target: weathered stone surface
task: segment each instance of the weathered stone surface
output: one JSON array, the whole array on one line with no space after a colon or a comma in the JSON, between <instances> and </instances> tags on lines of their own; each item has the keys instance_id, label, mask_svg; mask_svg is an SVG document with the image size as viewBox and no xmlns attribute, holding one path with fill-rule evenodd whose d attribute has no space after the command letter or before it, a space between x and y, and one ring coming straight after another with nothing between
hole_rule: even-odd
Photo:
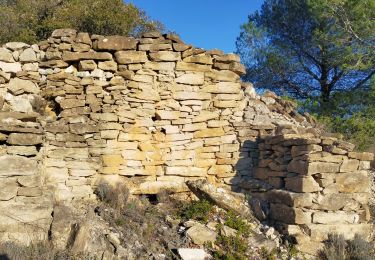
<instances>
[{"instance_id":1,"label":"weathered stone surface","mask_svg":"<svg viewBox=\"0 0 375 260\"><path fill-rule=\"evenodd\" d=\"M240 198L235 196L228 191L218 188L204 180L190 180L186 182L187 185L195 195L202 199L208 199L212 201L219 206L227 210L232 210L241 215L248 218L253 219L252 213L248 205Z\"/></svg>"},{"instance_id":2,"label":"weathered stone surface","mask_svg":"<svg viewBox=\"0 0 375 260\"><path fill-rule=\"evenodd\" d=\"M206 253L204 249L188 248L178 248L177 251L182 260L205 260L210 258L210 254Z\"/></svg>"},{"instance_id":3,"label":"weathered stone surface","mask_svg":"<svg viewBox=\"0 0 375 260\"><path fill-rule=\"evenodd\" d=\"M282 204L275 204L271 203L270 208L270 216L272 219L280 221L284 223L291 224L307 224L311 223L311 212L305 211L299 208L294 208L286 206Z\"/></svg>"},{"instance_id":4,"label":"weathered stone surface","mask_svg":"<svg viewBox=\"0 0 375 260\"><path fill-rule=\"evenodd\" d=\"M350 158L366 161L370 161L374 160L374 154L372 153L365 152L361 153L357 152L349 152L348 155L349 159Z\"/></svg>"},{"instance_id":5,"label":"weathered stone surface","mask_svg":"<svg viewBox=\"0 0 375 260\"><path fill-rule=\"evenodd\" d=\"M22 68L20 63L16 62L12 63L8 63L6 62L0 61L0 70L1 70L6 73L16 73L22 71Z\"/></svg>"},{"instance_id":6,"label":"weathered stone surface","mask_svg":"<svg viewBox=\"0 0 375 260\"><path fill-rule=\"evenodd\" d=\"M34 83L32 81L20 79L18 78L12 78L9 82L8 87L9 91L15 95L18 95L24 93L24 92L29 93L36 94L40 92L40 90L38 86Z\"/></svg>"},{"instance_id":7,"label":"weathered stone surface","mask_svg":"<svg viewBox=\"0 0 375 260\"><path fill-rule=\"evenodd\" d=\"M176 61L181 59L180 54L181 53L169 51L157 51L159 52L154 52L150 53L150 57L152 61Z\"/></svg>"},{"instance_id":8,"label":"weathered stone surface","mask_svg":"<svg viewBox=\"0 0 375 260\"><path fill-rule=\"evenodd\" d=\"M3 155L1 156L0 157L0 176L13 176L32 175L36 173L37 169L37 161L34 159L29 158L16 155Z\"/></svg>"},{"instance_id":9,"label":"weathered stone surface","mask_svg":"<svg viewBox=\"0 0 375 260\"><path fill-rule=\"evenodd\" d=\"M359 165L359 161L357 160L343 160L343 161L340 167L340 172L354 172L358 170Z\"/></svg>"},{"instance_id":10,"label":"weathered stone surface","mask_svg":"<svg viewBox=\"0 0 375 260\"><path fill-rule=\"evenodd\" d=\"M128 50L136 50L137 40L131 37L115 36L108 36L106 37L100 38L97 43L97 50L109 50L113 51Z\"/></svg>"},{"instance_id":11,"label":"weathered stone surface","mask_svg":"<svg viewBox=\"0 0 375 260\"><path fill-rule=\"evenodd\" d=\"M283 190L271 190L267 192L267 198L270 202L274 203L283 204L292 207L311 207L313 203L313 195L310 193L296 193Z\"/></svg>"},{"instance_id":12,"label":"weathered stone surface","mask_svg":"<svg viewBox=\"0 0 375 260\"><path fill-rule=\"evenodd\" d=\"M0 48L0 61L10 63L15 62L13 57L12 52L5 48Z\"/></svg>"},{"instance_id":13,"label":"weathered stone surface","mask_svg":"<svg viewBox=\"0 0 375 260\"><path fill-rule=\"evenodd\" d=\"M7 178L0 178L0 202L3 201L7 201L13 198L17 195L17 192L19 187L16 182L15 179Z\"/></svg>"},{"instance_id":14,"label":"weathered stone surface","mask_svg":"<svg viewBox=\"0 0 375 260\"><path fill-rule=\"evenodd\" d=\"M26 49L20 54L19 59L21 62L35 62L37 61L37 57L36 54L32 48L27 48L29 49Z\"/></svg>"},{"instance_id":15,"label":"weathered stone surface","mask_svg":"<svg viewBox=\"0 0 375 260\"><path fill-rule=\"evenodd\" d=\"M368 175L366 171L358 171L360 172L355 172L345 173L339 174L336 178L336 182L338 186L340 192L347 193L364 192L368 192L369 190L370 184L370 180Z\"/></svg>"},{"instance_id":16,"label":"weathered stone surface","mask_svg":"<svg viewBox=\"0 0 375 260\"><path fill-rule=\"evenodd\" d=\"M314 180L314 178L310 176L305 176L307 177L293 177L285 178L285 186L288 190L296 192L314 192L322 190L318 183Z\"/></svg>"},{"instance_id":17,"label":"weathered stone surface","mask_svg":"<svg viewBox=\"0 0 375 260\"><path fill-rule=\"evenodd\" d=\"M190 237L193 242L194 243L198 245L202 245L208 242L215 242L217 234L213 231L207 227L201 224L197 223L197 224L190 228L188 230L186 233L188 237Z\"/></svg>"},{"instance_id":18,"label":"weathered stone surface","mask_svg":"<svg viewBox=\"0 0 375 260\"><path fill-rule=\"evenodd\" d=\"M100 60L98 61L112 60L112 56L110 53L104 52L84 52L80 53L72 52L63 52L62 59L67 62L77 61L84 60Z\"/></svg>"},{"instance_id":19,"label":"weathered stone surface","mask_svg":"<svg viewBox=\"0 0 375 260\"><path fill-rule=\"evenodd\" d=\"M79 63L79 70L82 71L91 71L96 69L97 67L97 63L96 65L95 61L91 60L81 60Z\"/></svg>"},{"instance_id":20,"label":"weathered stone surface","mask_svg":"<svg viewBox=\"0 0 375 260\"><path fill-rule=\"evenodd\" d=\"M115 53L115 55L116 61L120 64L125 64L140 63L144 63L148 60L147 57L146 52L138 51L119 51Z\"/></svg>"},{"instance_id":21,"label":"weathered stone surface","mask_svg":"<svg viewBox=\"0 0 375 260\"><path fill-rule=\"evenodd\" d=\"M43 135L29 134L21 133L23 134L17 133L11 133L8 138L7 141L7 143L14 145L34 145L41 144L43 141Z\"/></svg>"},{"instance_id":22,"label":"weathered stone surface","mask_svg":"<svg viewBox=\"0 0 375 260\"><path fill-rule=\"evenodd\" d=\"M313 213L312 217L312 221L313 223L322 224L336 224L340 223L347 224L353 224L358 222L359 220L359 215L355 213L351 212L346 212L340 211L338 212L317 212Z\"/></svg>"},{"instance_id":23,"label":"weathered stone surface","mask_svg":"<svg viewBox=\"0 0 375 260\"><path fill-rule=\"evenodd\" d=\"M188 74L184 74L175 79L176 84L177 83L193 85L203 85L204 83L204 75L200 73L186 73Z\"/></svg>"}]
</instances>

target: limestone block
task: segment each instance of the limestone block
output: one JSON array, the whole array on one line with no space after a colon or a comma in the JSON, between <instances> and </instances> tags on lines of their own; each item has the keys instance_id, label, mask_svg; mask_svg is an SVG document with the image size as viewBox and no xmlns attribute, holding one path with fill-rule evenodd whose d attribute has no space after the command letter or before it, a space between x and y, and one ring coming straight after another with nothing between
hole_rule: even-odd
<instances>
[{"instance_id":1,"label":"limestone block","mask_svg":"<svg viewBox=\"0 0 375 260\"><path fill-rule=\"evenodd\" d=\"M157 52L152 52L149 54L152 61L176 61L181 59L181 56L179 52L167 51L159 51Z\"/></svg>"},{"instance_id":2,"label":"limestone block","mask_svg":"<svg viewBox=\"0 0 375 260\"><path fill-rule=\"evenodd\" d=\"M161 110L157 110L155 114L156 118L159 120L169 120L178 119L180 115L180 112L178 111L173 111Z\"/></svg>"},{"instance_id":3,"label":"limestone block","mask_svg":"<svg viewBox=\"0 0 375 260\"><path fill-rule=\"evenodd\" d=\"M177 100L210 100L211 98L211 94L207 93L190 92L186 91L180 91L173 93L173 98Z\"/></svg>"},{"instance_id":4,"label":"limestone block","mask_svg":"<svg viewBox=\"0 0 375 260\"><path fill-rule=\"evenodd\" d=\"M19 57L19 61L24 62L37 62L37 57L35 51L31 48L27 48L29 49L26 49L21 53Z\"/></svg>"},{"instance_id":5,"label":"limestone block","mask_svg":"<svg viewBox=\"0 0 375 260\"><path fill-rule=\"evenodd\" d=\"M309 162L296 159L293 159L288 165L287 169L288 171L305 175L312 175L314 174L323 172L324 173L332 173L339 172L339 169L340 165L336 163L324 162Z\"/></svg>"},{"instance_id":6,"label":"limestone block","mask_svg":"<svg viewBox=\"0 0 375 260\"><path fill-rule=\"evenodd\" d=\"M213 70L208 72L207 73L206 71L205 76L214 80L221 81L229 81L234 82L238 81L240 77L235 73L229 70Z\"/></svg>"},{"instance_id":7,"label":"limestone block","mask_svg":"<svg viewBox=\"0 0 375 260\"><path fill-rule=\"evenodd\" d=\"M100 130L100 135L102 139L117 139L117 138L119 135L119 130L102 130L101 132Z\"/></svg>"},{"instance_id":8,"label":"limestone block","mask_svg":"<svg viewBox=\"0 0 375 260\"><path fill-rule=\"evenodd\" d=\"M106 71L116 72L117 70L117 63L113 61L102 61L104 62L99 62L98 64L98 68L103 70Z\"/></svg>"},{"instance_id":9,"label":"limestone block","mask_svg":"<svg viewBox=\"0 0 375 260\"><path fill-rule=\"evenodd\" d=\"M354 160L348 159L344 159L340 167L340 172L354 172L358 170L359 164L359 160L352 159Z\"/></svg>"},{"instance_id":10,"label":"limestone block","mask_svg":"<svg viewBox=\"0 0 375 260\"><path fill-rule=\"evenodd\" d=\"M140 184L139 189L139 193L142 194L157 194L163 191L181 192L185 192L189 191L189 189L184 182L185 181L178 181L174 180L176 181L147 181Z\"/></svg>"},{"instance_id":11,"label":"limestone block","mask_svg":"<svg viewBox=\"0 0 375 260\"><path fill-rule=\"evenodd\" d=\"M340 211L335 211L337 212L314 212L312 216L312 221L313 223L322 224L336 224L340 223L345 224L353 224L358 223L359 219L359 215L357 213Z\"/></svg>"},{"instance_id":12,"label":"limestone block","mask_svg":"<svg viewBox=\"0 0 375 260\"><path fill-rule=\"evenodd\" d=\"M64 99L60 101L60 104L61 108L66 109L74 108L78 107L82 107L85 106L85 100L71 99Z\"/></svg>"},{"instance_id":13,"label":"limestone block","mask_svg":"<svg viewBox=\"0 0 375 260\"><path fill-rule=\"evenodd\" d=\"M182 131L187 132L194 132L200 130L202 130L207 128L207 124L202 122L203 123L197 123L187 124L183 125L183 127Z\"/></svg>"},{"instance_id":14,"label":"limestone block","mask_svg":"<svg viewBox=\"0 0 375 260\"><path fill-rule=\"evenodd\" d=\"M75 134L80 135L89 133L93 133L98 132L98 129L96 125L88 123L75 123L73 124L69 124L70 131ZM67 137L69 136L65 136L65 138L70 138L73 136Z\"/></svg>"},{"instance_id":15,"label":"limestone block","mask_svg":"<svg viewBox=\"0 0 375 260\"><path fill-rule=\"evenodd\" d=\"M96 174L96 171L95 170L85 169L69 169L69 172L70 176L79 177L86 177L91 176Z\"/></svg>"},{"instance_id":16,"label":"limestone block","mask_svg":"<svg viewBox=\"0 0 375 260\"><path fill-rule=\"evenodd\" d=\"M200 177L204 177L207 173L207 168L189 167L168 167L167 166L165 175L172 175L188 177L195 177L193 176Z\"/></svg>"},{"instance_id":17,"label":"limestone block","mask_svg":"<svg viewBox=\"0 0 375 260\"><path fill-rule=\"evenodd\" d=\"M81 60L78 67L80 71L93 71L93 70L97 69L97 65L95 61L93 60Z\"/></svg>"},{"instance_id":18,"label":"limestone block","mask_svg":"<svg viewBox=\"0 0 375 260\"><path fill-rule=\"evenodd\" d=\"M228 82L219 82L218 84L205 86L202 88L202 92L206 92L216 94L236 94L240 93L241 86L240 83Z\"/></svg>"},{"instance_id":19,"label":"limestone block","mask_svg":"<svg viewBox=\"0 0 375 260\"><path fill-rule=\"evenodd\" d=\"M24 133L11 133L8 137L7 142L8 144L15 145L26 145L26 146L30 145L34 145L41 144L43 141L43 136L41 135L32 134Z\"/></svg>"},{"instance_id":20,"label":"limestone block","mask_svg":"<svg viewBox=\"0 0 375 260\"><path fill-rule=\"evenodd\" d=\"M357 159L363 161L370 161L374 160L374 155L373 153L363 152L362 153L358 152L349 152L348 155L349 158Z\"/></svg>"},{"instance_id":21,"label":"limestone block","mask_svg":"<svg viewBox=\"0 0 375 260\"><path fill-rule=\"evenodd\" d=\"M355 194L343 193L338 193L336 194L326 194L317 196L317 197L314 201L313 209L335 211L353 207L355 208L360 205L357 204L367 204L368 202L368 193L359 193Z\"/></svg>"},{"instance_id":22,"label":"limestone block","mask_svg":"<svg viewBox=\"0 0 375 260\"><path fill-rule=\"evenodd\" d=\"M34 197L38 197L42 195L42 189L39 187L19 187L18 190L17 195L19 196Z\"/></svg>"},{"instance_id":23,"label":"limestone block","mask_svg":"<svg viewBox=\"0 0 375 260\"><path fill-rule=\"evenodd\" d=\"M123 150L122 153L123 158L125 158L125 160L136 160L141 161L146 159L146 153L142 151L134 150Z\"/></svg>"},{"instance_id":24,"label":"limestone block","mask_svg":"<svg viewBox=\"0 0 375 260\"><path fill-rule=\"evenodd\" d=\"M308 208L312 206L313 202L313 194L309 193L297 193L291 192L284 190L272 190L268 191L266 196L268 201L272 203L284 204L285 205L296 208L301 207L306 207Z\"/></svg>"},{"instance_id":25,"label":"limestone block","mask_svg":"<svg viewBox=\"0 0 375 260\"><path fill-rule=\"evenodd\" d=\"M200 130L194 133L194 138L199 138L212 137L221 136L225 134L223 128L208 128L206 129Z\"/></svg>"},{"instance_id":26,"label":"limestone block","mask_svg":"<svg viewBox=\"0 0 375 260\"><path fill-rule=\"evenodd\" d=\"M4 62L11 63L15 62L11 51L5 48L0 48L0 61Z\"/></svg>"},{"instance_id":27,"label":"limestone block","mask_svg":"<svg viewBox=\"0 0 375 260\"><path fill-rule=\"evenodd\" d=\"M33 82L29 80L25 80L17 78L11 78L8 84L8 89L12 94L17 95L24 93L38 94L40 91L39 87Z\"/></svg>"},{"instance_id":28,"label":"limestone block","mask_svg":"<svg viewBox=\"0 0 375 260\"><path fill-rule=\"evenodd\" d=\"M181 61L178 61L176 66L176 70L179 71L192 71L203 72L207 72L211 70L211 66L207 65L192 63L185 62Z\"/></svg>"},{"instance_id":29,"label":"limestone block","mask_svg":"<svg viewBox=\"0 0 375 260\"><path fill-rule=\"evenodd\" d=\"M131 37L115 36L107 36L102 38L98 39L96 49L99 50L108 50L112 51L129 50L136 50L137 40Z\"/></svg>"},{"instance_id":30,"label":"limestone block","mask_svg":"<svg viewBox=\"0 0 375 260\"><path fill-rule=\"evenodd\" d=\"M291 152L292 156L292 157L296 157L301 155L308 154L313 152L317 152L322 151L322 147L318 145L312 144L310 145L296 146L292 146Z\"/></svg>"},{"instance_id":31,"label":"limestone block","mask_svg":"<svg viewBox=\"0 0 375 260\"><path fill-rule=\"evenodd\" d=\"M124 163L124 158L119 154L112 154L108 155L102 155L102 161L104 166L119 166Z\"/></svg>"},{"instance_id":32,"label":"limestone block","mask_svg":"<svg viewBox=\"0 0 375 260\"><path fill-rule=\"evenodd\" d=\"M346 193L365 192L369 192L370 186L370 179L367 173L367 171L357 171L359 172L340 173L336 178L336 182L338 186L340 192Z\"/></svg>"},{"instance_id":33,"label":"limestone block","mask_svg":"<svg viewBox=\"0 0 375 260\"><path fill-rule=\"evenodd\" d=\"M207 173L211 175L216 175L223 176L228 173L233 173L233 167L230 165L214 165L210 167ZM229 177L228 175L227 177Z\"/></svg>"},{"instance_id":34,"label":"limestone block","mask_svg":"<svg viewBox=\"0 0 375 260\"><path fill-rule=\"evenodd\" d=\"M202 73L186 73L176 78L175 81L176 83L192 85L203 85L204 83L204 74Z\"/></svg>"},{"instance_id":35,"label":"limestone block","mask_svg":"<svg viewBox=\"0 0 375 260\"><path fill-rule=\"evenodd\" d=\"M63 61L67 62L71 62L83 60L97 60L99 61L112 60L112 54L107 52L84 52L80 53L74 52L64 51L62 57Z\"/></svg>"},{"instance_id":36,"label":"limestone block","mask_svg":"<svg viewBox=\"0 0 375 260\"><path fill-rule=\"evenodd\" d=\"M33 156L38 154L38 152L35 146L8 146L7 149L7 153L13 155L29 156Z\"/></svg>"},{"instance_id":37,"label":"limestone block","mask_svg":"<svg viewBox=\"0 0 375 260\"><path fill-rule=\"evenodd\" d=\"M191 238L193 242L194 243L198 245L202 245L206 243L210 242L214 243L216 239L217 234L213 231L207 227L199 223L197 223L197 224L190 228L189 228L187 232L186 231L187 236Z\"/></svg>"},{"instance_id":38,"label":"limestone block","mask_svg":"<svg viewBox=\"0 0 375 260\"><path fill-rule=\"evenodd\" d=\"M126 64L141 63L145 63L148 59L146 53L147 52L139 51L119 51L115 53L115 57L118 64Z\"/></svg>"},{"instance_id":39,"label":"limestone block","mask_svg":"<svg viewBox=\"0 0 375 260\"><path fill-rule=\"evenodd\" d=\"M14 178L0 178L0 201L7 201L13 198L17 195L17 193L19 186Z\"/></svg>"},{"instance_id":40,"label":"limestone block","mask_svg":"<svg viewBox=\"0 0 375 260\"><path fill-rule=\"evenodd\" d=\"M40 187L42 183L39 175L33 175L31 176L21 176L17 178L17 182L22 186L25 187Z\"/></svg>"},{"instance_id":41,"label":"limestone block","mask_svg":"<svg viewBox=\"0 0 375 260\"><path fill-rule=\"evenodd\" d=\"M144 68L153 70L158 71L174 71L176 65L175 62L147 62L144 64Z\"/></svg>"},{"instance_id":42,"label":"limestone block","mask_svg":"<svg viewBox=\"0 0 375 260\"><path fill-rule=\"evenodd\" d=\"M0 70L1 70L6 73L16 73L22 71L22 69L21 64L17 62L9 63L1 61L0 62Z\"/></svg>"},{"instance_id":43,"label":"limestone block","mask_svg":"<svg viewBox=\"0 0 375 260\"><path fill-rule=\"evenodd\" d=\"M46 183L50 184L63 183L69 178L68 169L66 168L48 167L47 167L45 171L46 177Z\"/></svg>"},{"instance_id":44,"label":"limestone block","mask_svg":"<svg viewBox=\"0 0 375 260\"><path fill-rule=\"evenodd\" d=\"M345 239L353 239L356 234L360 234L363 239L369 239L372 228L370 224L329 224L325 225L315 224L306 225L306 230L313 241L323 241L328 239L328 234L334 233L343 235Z\"/></svg>"},{"instance_id":45,"label":"limestone block","mask_svg":"<svg viewBox=\"0 0 375 260\"><path fill-rule=\"evenodd\" d=\"M209 65L213 64L211 56L206 54L201 54L203 55L195 55L184 58L183 61L187 63L192 63L205 64Z\"/></svg>"},{"instance_id":46,"label":"limestone block","mask_svg":"<svg viewBox=\"0 0 375 260\"><path fill-rule=\"evenodd\" d=\"M307 193L320 191L322 189L321 188L318 183L314 180L314 178L310 176L305 176L307 177L291 177L285 178L285 186L288 190L296 192L307 192Z\"/></svg>"},{"instance_id":47,"label":"limestone block","mask_svg":"<svg viewBox=\"0 0 375 260\"><path fill-rule=\"evenodd\" d=\"M284 205L271 203L270 206L270 218L287 224L307 224L311 223L311 212L305 211L299 208L294 208Z\"/></svg>"},{"instance_id":48,"label":"limestone block","mask_svg":"<svg viewBox=\"0 0 375 260\"><path fill-rule=\"evenodd\" d=\"M3 155L1 156L0 157L0 177L3 176L15 176L34 175L37 171L37 161L34 159L20 156L16 155Z\"/></svg>"},{"instance_id":49,"label":"limestone block","mask_svg":"<svg viewBox=\"0 0 375 260\"><path fill-rule=\"evenodd\" d=\"M72 193L75 199L81 198L85 198L87 199L91 196L93 195L93 191L91 186L87 185L83 185L81 186L73 186L72 189Z\"/></svg>"}]
</instances>

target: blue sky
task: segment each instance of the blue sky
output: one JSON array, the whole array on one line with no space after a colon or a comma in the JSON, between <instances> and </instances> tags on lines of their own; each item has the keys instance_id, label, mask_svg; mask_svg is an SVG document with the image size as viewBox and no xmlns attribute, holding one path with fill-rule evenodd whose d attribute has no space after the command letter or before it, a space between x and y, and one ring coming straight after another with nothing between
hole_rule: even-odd
<instances>
[{"instance_id":1,"label":"blue sky","mask_svg":"<svg viewBox=\"0 0 375 260\"><path fill-rule=\"evenodd\" d=\"M192 44L196 47L200 47L206 49L212 49L217 48L229 53L235 51L235 42L240 30L240 25L246 22L248 15L261 7L263 0L127 0L124 2L130 2L142 9L153 19L161 21L166 27L169 30L177 32L186 43Z\"/></svg>"}]
</instances>

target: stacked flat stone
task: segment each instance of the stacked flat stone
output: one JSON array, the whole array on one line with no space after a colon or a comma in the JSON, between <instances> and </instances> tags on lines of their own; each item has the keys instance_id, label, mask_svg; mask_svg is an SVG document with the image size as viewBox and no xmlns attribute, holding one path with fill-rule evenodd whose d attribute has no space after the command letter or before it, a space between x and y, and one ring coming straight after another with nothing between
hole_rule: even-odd
<instances>
[{"instance_id":1,"label":"stacked flat stone","mask_svg":"<svg viewBox=\"0 0 375 260\"><path fill-rule=\"evenodd\" d=\"M365 153L353 152L354 145L331 136L322 136L315 134L297 131L290 129L287 133L266 137L258 145L259 157L258 166L253 174L254 178L266 183L262 188L267 187L261 193L253 193L254 201L261 201L261 206L258 205L258 215L262 220L267 219L277 227L282 232L295 238L300 250L310 254L315 254L318 249L322 247L322 242L327 239L329 233L341 233L348 239L352 239L356 233L367 239L371 234L370 215L368 206L370 181L369 175L370 163L374 158L373 153Z\"/></svg>"},{"instance_id":2,"label":"stacked flat stone","mask_svg":"<svg viewBox=\"0 0 375 260\"><path fill-rule=\"evenodd\" d=\"M175 191L188 191L185 182L186 178L208 178L220 182L223 178L235 175L233 168L235 158L233 154L238 152L239 147L232 122L240 122L247 104L238 75L244 74L244 67L239 62L238 56L231 54L226 55L217 50L207 51L184 44L177 36L170 34L165 35L155 32L145 34L139 39L116 36L106 37L84 33L77 33L73 30L58 30L53 33L51 38L39 44L40 49L45 53L45 59L40 65L42 74L47 80L41 87L43 97L50 101L52 107L58 107L59 117L46 124L46 174L57 191L56 196L64 200L74 198L88 198L93 196L91 186L104 179L110 181L118 180L131 182L132 193L155 194L162 189L171 189Z\"/></svg>"},{"instance_id":3,"label":"stacked flat stone","mask_svg":"<svg viewBox=\"0 0 375 260\"><path fill-rule=\"evenodd\" d=\"M42 187L42 181L40 173L41 161L43 152L42 145L44 141L44 129L39 121L41 109L44 109L43 101L40 96L40 75L38 71L41 54L37 45L29 45L17 42L4 44L0 49L0 213L0 241L8 241L6 240L29 242L34 240L42 240L47 238L51 220L52 206L52 198L48 190Z\"/></svg>"}]
</instances>

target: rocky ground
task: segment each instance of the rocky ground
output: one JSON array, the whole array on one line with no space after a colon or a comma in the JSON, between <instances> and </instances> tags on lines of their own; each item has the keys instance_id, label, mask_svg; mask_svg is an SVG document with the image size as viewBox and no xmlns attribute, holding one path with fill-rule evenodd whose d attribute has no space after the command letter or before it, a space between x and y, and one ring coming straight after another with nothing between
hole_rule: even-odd
<instances>
[{"instance_id":1,"label":"rocky ground","mask_svg":"<svg viewBox=\"0 0 375 260\"><path fill-rule=\"evenodd\" d=\"M45 243L31 246L27 248L20 248L13 244L3 244L0 249L0 255L5 259L187 259L286 259L299 258L296 250L283 244L281 238L273 228L261 224L254 220L250 221L239 215L235 210L241 208L237 198L228 193L223 193L221 208L214 204L213 200L199 199L193 194L183 193L176 195L169 194L165 192L149 197L132 197L124 186L111 187L104 184L97 187L96 193L100 201L72 206L66 205L55 205L49 240ZM225 202L231 200L233 208L228 208Z\"/></svg>"}]
</instances>

